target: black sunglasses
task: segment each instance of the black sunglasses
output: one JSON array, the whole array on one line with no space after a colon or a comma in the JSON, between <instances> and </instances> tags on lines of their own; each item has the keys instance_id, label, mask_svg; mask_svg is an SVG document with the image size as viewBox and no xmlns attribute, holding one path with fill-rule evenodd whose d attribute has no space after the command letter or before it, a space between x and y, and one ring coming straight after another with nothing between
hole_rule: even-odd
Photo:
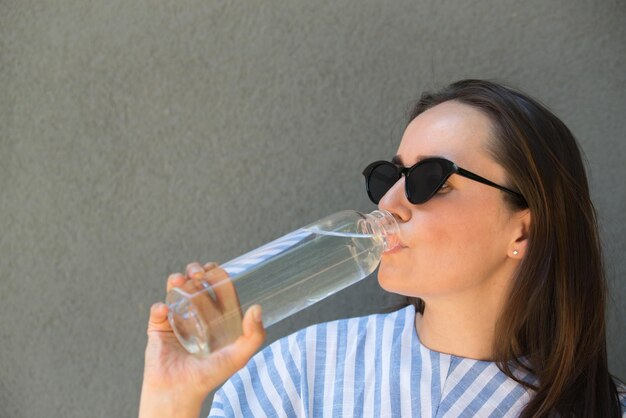
<instances>
[{"instance_id":1,"label":"black sunglasses","mask_svg":"<svg viewBox=\"0 0 626 418\"><path fill-rule=\"evenodd\" d=\"M368 196L373 203L377 204L383 197L404 174L405 178L405 193L408 200L415 205L424 203L434 196L452 174L457 174L470 179L490 186L511 194L524 201L523 196L516 192L459 167L455 163L443 158L426 158L409 168L402 167L387 161L377 161L367 166L363 172L365 177Z\"/></svg>"}]
</instances>

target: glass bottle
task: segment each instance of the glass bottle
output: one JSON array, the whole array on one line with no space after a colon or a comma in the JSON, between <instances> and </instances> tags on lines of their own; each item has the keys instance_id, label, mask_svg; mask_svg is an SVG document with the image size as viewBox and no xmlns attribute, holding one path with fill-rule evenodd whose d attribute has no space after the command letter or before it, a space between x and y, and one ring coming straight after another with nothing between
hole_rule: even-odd
<instances>
[{"instance_id":1,"label":"glass bottle","mask_svg":"<svg viewBox=\"0 0 626 418\"><path fill-rule=\"evenodd\" d=\"M371 274L379 264L382 254L398 245L398 225L393 215L386 211L376 210L368 214L346 210L331 215L279 238L220 266L229 276L214 284L202 279L190 279L181 287L168 291L166 302L169 307L168 319L180 343L191 353L208 354L234 341L241 333L242 314L252 305L261 304L263 324L267 327L355 283Z\"/></svg>"}]
</instances>

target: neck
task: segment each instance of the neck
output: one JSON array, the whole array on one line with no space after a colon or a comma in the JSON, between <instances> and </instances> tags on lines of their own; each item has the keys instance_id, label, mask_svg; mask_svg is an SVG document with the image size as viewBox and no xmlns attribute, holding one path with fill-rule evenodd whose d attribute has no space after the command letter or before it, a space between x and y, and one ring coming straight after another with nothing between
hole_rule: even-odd
<instances>
[{"instance_id":1,"label":"neck","mask_svg":"<svg viewBox=\"0 0 626 418\"><path fill-rule=\"evenodd\" d=\"M504 297L507 293L505 288L496 291L492 288L487 291L468 291L451 297L429 298L424 299L425 307L423 315L416 314L416 330L422 344L432 350L458 356L481 360L493 361L493 348L496 322L500 315L504 301Z\"/></svg>"}]
</instances>

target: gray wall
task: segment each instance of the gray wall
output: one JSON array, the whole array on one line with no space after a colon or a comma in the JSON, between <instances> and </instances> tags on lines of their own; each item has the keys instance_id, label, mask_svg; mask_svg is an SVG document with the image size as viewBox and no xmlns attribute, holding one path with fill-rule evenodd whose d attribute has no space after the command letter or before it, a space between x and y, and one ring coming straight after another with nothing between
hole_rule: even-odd
<instances>
[{"instance_id":1,"label":"gray wall","mask_svg":"<svg viewBox=\"0 0 626 418\"><path fill-rule=\"evenodd\" d=\"M360 169L370 160L392 156L399 141L408 104L422 91L467 76L504 80L543 100L574 130L587 156L593 193L602 224L612 296L609 308L610 363L614 373L626 378L625 300L626 246L624 135L626 128L626 4L622 1L543 0L467 1L197 1L3 1L0 9L0 417L134 416L137 411L149 305L163 299L165 278L194 260L223 262L295 228L342 208L373 210L364 193ZM373 278L270 329L270 341L313 322L376 311L396 300L381 292Z\"/></svg>"}]
</instances>

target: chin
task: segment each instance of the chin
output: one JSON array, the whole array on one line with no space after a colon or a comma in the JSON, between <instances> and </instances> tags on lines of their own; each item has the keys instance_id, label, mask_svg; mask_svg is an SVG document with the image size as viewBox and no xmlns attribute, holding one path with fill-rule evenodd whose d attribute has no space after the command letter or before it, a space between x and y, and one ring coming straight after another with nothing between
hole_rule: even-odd
<instances>
[{"instance_id":1,"label":"chin","mask_svg":"<svg viewBox=\"0 0 626 418\"><path fill-rule=\"evenodd\" d=\"M427 284L415 279L419 275L425 274L408 268L402 268L400 263L392 263L383 261L380 265L378 270L377 279L380 287L387 292L410 297L420 297L416 294L421 294Z\"/></svg>"},{"instance_id":2,"label":"chin","mask_svg":"<svg viewBox=\"0 0 626 418\"><path fill-rule=\"evenodd\" d=\"M379 268L377 278L378 278L378 282L381 288L388 292L395 293L400 293L402 286L403 282L407 281L402 279L406 276L395 269L383 263Z\"/></svg>"}]
</instances>

